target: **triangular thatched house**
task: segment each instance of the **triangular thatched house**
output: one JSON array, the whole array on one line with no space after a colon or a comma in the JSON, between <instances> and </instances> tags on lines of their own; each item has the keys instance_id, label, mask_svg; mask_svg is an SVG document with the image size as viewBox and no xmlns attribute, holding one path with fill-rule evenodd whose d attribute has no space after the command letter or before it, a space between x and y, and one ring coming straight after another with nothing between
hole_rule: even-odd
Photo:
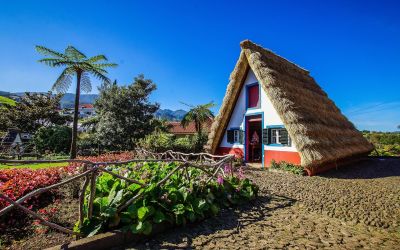
<instances>
[{"instance_id":1,"label":"triangular thatched house","mask_svg":"<svg viewBox=\"0 0 400 250\"><path fill-rule=\"evenodd\" d=\"M229 84L219 113L212 126L208 141L207 148L211 153L221 154L232 153L245 158L247 162L260 162L267 168L272 160L289 162L303 166L311 175L353 160L372 151L373 147L340 111L333 102L309 74L309 72L266 49L246 40L241 43L241 53L234 70L231 74Z\"/></svg>"}]
</instances>

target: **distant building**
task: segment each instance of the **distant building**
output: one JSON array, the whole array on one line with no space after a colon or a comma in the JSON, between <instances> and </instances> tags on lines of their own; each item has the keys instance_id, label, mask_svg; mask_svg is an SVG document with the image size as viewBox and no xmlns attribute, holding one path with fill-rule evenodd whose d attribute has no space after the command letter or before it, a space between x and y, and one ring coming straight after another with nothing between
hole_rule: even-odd
<instances>
[{"instance_id":1,"label":"distant building","mask_svg":"<svg viewBox=\"0 0 400 250\"><path fill-rule=\"evenodd\" d=\"M196 134L197 133L196 129L195 124L194 122L190 122L185 128L182 126L180 122L172 121L168 122L167 125L169 125L169 132L177 136L178 137L192 136ZM213 121L211 118L210 120L204 123L203 125L202 132L208 134L209 132Z\"/></svg>"},{"instance_id":2,"label":"distant building","mask_svg":"<svg viewBox=\"0 0 400 250\"><path fill-rule=\"evenodd\" d=\"M85 118L92 117L96 115L95 109L93 105L94 104L80 104L78 110L78 114L79 118ZM69 109L64 109L59 112L63 115L66 115L73 116L74 112L74 109L72 108L67 108Z\"/></svg>"}]
</instances>

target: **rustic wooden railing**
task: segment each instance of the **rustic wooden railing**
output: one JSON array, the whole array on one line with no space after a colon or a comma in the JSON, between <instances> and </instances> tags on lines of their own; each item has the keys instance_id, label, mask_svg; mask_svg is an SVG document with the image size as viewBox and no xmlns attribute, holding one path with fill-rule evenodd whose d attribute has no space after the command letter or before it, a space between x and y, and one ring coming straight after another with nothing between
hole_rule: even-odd
<instances>
[{"instance_id":1,"label":"rustic wooden railing","mask_svg":"<svg viewBox=\"0 0 400 250\"><path fill-rule=\"evenodd\" d=\"M132 163L159 162L163 163L174 162L178 163L176 167L163 179L159 181L156 185L161 186L167 182L171 175L178 171L184 171L182 175L190 181L187 168L191 167L199 169L208 176L207 183L214 178L216 178L217 174L225 175L224 166L228 165L233 168L234 155L230 155L218 156L205 153L191 154L169 151L161 153L154 153L141 149L136 150L134 159L125 161L111 162L95 162L77 159L73 160L0 160L0 163L11 164L55 163L65 162L72 163L76 163L82 166L81 172L58 183L45 187L37 189L27 194L15 201L8 197L4 193L0 192L0 198L5 200L11 204L0 210L0 217L11 211L14 208L18 208L27 214L38 220L41 224L62 232L68 234L80 236L80 234L61 226L46 220L38 214L22 205L24 201L48 191L51 189L82 179L84 180L79 191L79 221L81 226L85 217L91 218L93 213L93 206L95 195L96 180L99 173L104 172L113 176L131 183L135 183L141 186L141 188L147 188L149 184L142 183L138 180L134 180L123 176L110 170L109 166L120 166L128 168L127 164ZM117 210L119 212L123 210L132 203L141 198L141 191L139 194L133 197L120 206ZM89 187L88 213L84 215L84 200L86 191Z\"/></svg>"}]
</instances>

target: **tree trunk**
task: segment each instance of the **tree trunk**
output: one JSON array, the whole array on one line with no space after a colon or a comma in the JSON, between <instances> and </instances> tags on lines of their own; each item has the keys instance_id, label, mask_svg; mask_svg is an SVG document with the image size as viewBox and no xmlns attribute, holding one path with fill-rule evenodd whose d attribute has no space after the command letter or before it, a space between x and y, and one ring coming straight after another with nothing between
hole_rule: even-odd
<instances>
[{"instance_id":1,"label":"tree trunk","mask_svg":"<svg viewBox=\"0 0 400 250\"><path fill-rule=\"evenodd\" d=\"M80 92L81 76L82 72L81 71L77 71L77 76L76 91L75 96L74 115L73 120L72 139L70 153L70 159L75 159L77 155L77 138L78 120L79 116L78 115L79 106Z\"/></svg>"}]
</instances>

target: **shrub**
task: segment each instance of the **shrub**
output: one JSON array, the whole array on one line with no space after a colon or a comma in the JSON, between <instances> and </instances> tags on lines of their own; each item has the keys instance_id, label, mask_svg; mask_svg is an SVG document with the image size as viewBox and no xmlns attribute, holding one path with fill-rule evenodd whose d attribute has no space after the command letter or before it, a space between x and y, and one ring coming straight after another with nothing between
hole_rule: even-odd
<instances>
[{"instance_id":1,"label":"shrub","mask_svg":"<svg viewBox=\"0 0 400 250\"><path fill-rule=\"evenodd\" d=\"M33 140L37 150L41 153L48 151L54 153L68 153L71 143L71 138L72 132L70 127L64 126L55 125L50 127L42 127L38 129L34 135Z\"/></svg>"},{"instance_id":2,"label":"shrub","mask_svg":"<svg viewBox=\"0 0 400 250\"><path fill-rule=\"evenodd\" d=\"M149 135L139 141L138 146L147 150L155 152L164 152L170 150L181 152L190 153L195 153L202 152L205 144L208 138L206 134L189 136L182 137L176 138L176 136L169 133L157 131Z\"/></svg>"},{"instance_id":3,"label":"shrub","mask_svg":"<svg viewBox=\"0 0 400 250\"><path fill-rule=\"evenodd\" d=\"M237 175L228 173L226 179L219 175L218 179L207 182L201 178L202 174L201 170L194 168L188 168L189 182L183 173L178 171L172 174L166 183L161 187L155 185L177 167L177 163L141 163L139 164L129 164L129 169L136 169L132 172L126 168L111 168L116 172L129 178L139 180L143 183L149 184L147 188L142 188L137 184L130 184L123 180L115 178L107 173L100 174L96 183L96 189L93 210L93 218L85 219L82 225L76 224L75 230L90 236L100 232L118 228L135 233L150 234L154 224L165 223L176 225L183 225L189 222L194 222L217 214L221 208L246 202L254 198L257 194L259 188L246 179L241 171ZM142 194L140 198L119 213L116 209L137 194ZM87 202L89 195L88 192L85 199L85 212L88 208ZM227 165L226 172L231 171Z\"/></svg>"},{"instance_id":4,"label":"shrub","mask_svg":"<svg viewBox=\"0 0 400 250\"><path fill-rule=\"evenodd\" d=\"M172 134L167 133L163 132L156 132L146 136L145 138L139 140L138 146L153 152L163 152L169 150L173 148L174 140L174 135Z\"/></svg>"},{"instance_id":5,"label":"shrub","mask_svg":"<svg viewBox=\"0 0 400 250\"><path fill-rule=\"evenodd\" d=\"M272 169L276 169L285 171L293 173L299 175L305 175L306 172L305 171L303 167L294 164L283 161L277 162L274 160L272 160L270 165Z\"/></svg>"},{"instance_id":6,"label":"shrub","mask_svg":"<svg viewBox=\"0 0 400 250\"><path fill-rule=\"evenodd\" d=\"M193 147L193 143L189 136L185 136L185 137L178 138L174 140L174 142L172 150L176 151L181 152L187 153L192 152Z\"/></svg>"}]
</instances>

